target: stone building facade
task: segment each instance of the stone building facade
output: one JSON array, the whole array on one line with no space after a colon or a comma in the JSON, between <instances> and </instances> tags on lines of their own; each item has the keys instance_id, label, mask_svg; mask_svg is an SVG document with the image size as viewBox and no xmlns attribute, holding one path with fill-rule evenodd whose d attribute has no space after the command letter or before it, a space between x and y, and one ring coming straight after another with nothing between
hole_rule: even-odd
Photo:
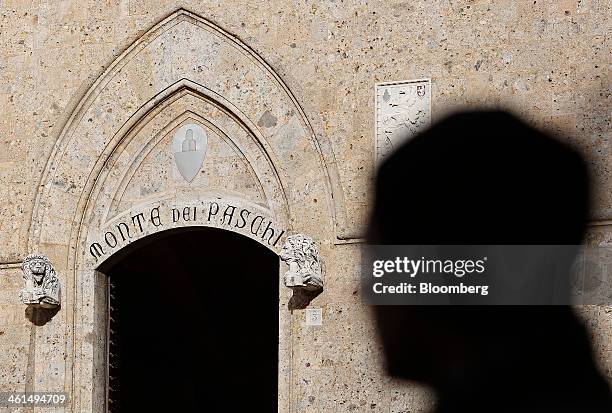
<instances>
[{"instance_id":1,"label":"stone building facade","mask_svg":"<svg viewBox=\"0 0 612 413\"><path fill-rule=\"evenodd\" d=\"M589 243L612 243L612 189L609 80L610 50L609 2L596 0L530 1L493 0L379 1L154 1L132 0L50 1L17 0L0 2L0 333L0 391L64 391L71 396L66 412L102 412L107 404L107 285L100 266L128 245L160 231L191 226L213 227L244 235L280 255L289 235L302 234L314 239L323 265L324 290L301 308L290 308L291 290L283 286L284 263L279 274L279 412L390 412L425 411L432 401L423 389L385 377L372 323L358 293L358 263L374 168L375 83L431 78L431 116L434 121L457 107L506 107L536 124L557 130L584 149L592 166L595 189ZM30 253L44 254L52 263L62 287L61 307L45 321L33 317L18 297L23 286L22 263ZM580 308L591 330L602 369L612 380L612 309L605 307Z\"/></svg>"}]
</instances>

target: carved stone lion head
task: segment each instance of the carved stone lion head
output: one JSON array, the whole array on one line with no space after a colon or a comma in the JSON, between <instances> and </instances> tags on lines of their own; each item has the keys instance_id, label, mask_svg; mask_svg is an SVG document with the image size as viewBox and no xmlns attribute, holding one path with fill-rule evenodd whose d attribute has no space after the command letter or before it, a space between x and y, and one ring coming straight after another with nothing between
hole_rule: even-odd
<instances>
[{"instance_id":1,"label":"carved stone lion head","mask_svg":"<svg viewBox=\"0 0 612 413\"><path fill-rule=\"evenodd\" d=\"M289 263L293 262L297 263L300 272L308 273L320 277L321 275L321 265L317 248L314 240L310 237L299 234L287 236L287 240L280 253L280 259Z\"/></svg>"},{"instance_id":2,"label":"carved stone lion head","mask_svg":"<svg viewBox=\"0 0 612 413\"><path fill-rule=\"evenodd\" d=\"M40 285L45 281L45 283L53 282L57 280L57 275L51 263L47 257L41 254L32 254L27 256L22 265L23 276L26 281L33 280L35 284Z\"/></svg>"}]
</instances>

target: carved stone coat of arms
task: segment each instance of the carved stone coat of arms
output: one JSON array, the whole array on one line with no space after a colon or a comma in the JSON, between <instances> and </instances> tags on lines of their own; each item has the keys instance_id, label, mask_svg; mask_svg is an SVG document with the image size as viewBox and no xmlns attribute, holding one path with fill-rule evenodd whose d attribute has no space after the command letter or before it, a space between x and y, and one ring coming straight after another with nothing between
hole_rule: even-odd
<instances>
[{"instance_id":1,"label":"carved stone coat of arms","mask_svg":"<svg viewBox=\"0 0 612 413\"><path fill-rule=\"evenodd\" d=\"M206 133L202 127L196 124L187 124L182 126L176 131L173 142L172 147L176 164L181 176L188 182L192 182L195 177L201 168L205 157L208 140Z\"/></svg>"}]
</instances>

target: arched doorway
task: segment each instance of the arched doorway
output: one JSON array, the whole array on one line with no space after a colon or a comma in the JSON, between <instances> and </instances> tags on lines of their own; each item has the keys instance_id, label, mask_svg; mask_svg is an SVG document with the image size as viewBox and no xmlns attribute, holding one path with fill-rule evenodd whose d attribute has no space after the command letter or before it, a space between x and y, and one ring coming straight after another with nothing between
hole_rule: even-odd
<instances>
[{"instance_id":1,"label":"arched doorway","mask_svg":"<svg viewBox=\"0 0 612 413\"><path fill-rule=\"evenodd\" d=\"M174 228L195 227L219 228L249 237L279 255L290 235L306 234L320 244L329 244L350 235L338 169L331 142L323 136L324 125L316 120L316 111L307 114L278 74L251 48L212 22L181 8L149 29L110 64L92 84L66 118L43 173L29 229L27 249L53 257L62 285L62 308L40 336L33 337L36 348L50 348L51 338L65 337L65 345L45 352L46 363L57 367L36 372L35 390L62 387L70 396L70 411L103 411L107 403L106 360L107 334L107 277L98 270L108 268L106 262L143 239ZM278 411L291 412L292 390L299 381L294 377L294 350L305 339L294 332L302 314L289 310L294 290L283 287L278 292ZM198 178L190 184L178 171L173 146L176 131L186 124L196 124L206 130L209 145ZM140 293L134 298L141 306L141 313L156 315L164 301ZM253 276L243 274L225 284L237 287ZM245 388L233 390L232 401L242 396ZM236 307L237 297L223 304ZM282 283L284 272L274 278Z\"/></svg>"},{"instance_id":2,"label":"arched doorway","mask_svg":"<svg viewBox=\"0 0 612 413\"><path fill-rule=\"evenodd\" d=\"M233 411L277 411L279 321L278 317L279 279L279 259L273 252L259 243L239 234L214 228L193 227L164 231L144 238L128 246L98 269L109 277L109 377L108 412L157 411L205 412L226 411L229 405Z\"/></svg>"}]
</instances>

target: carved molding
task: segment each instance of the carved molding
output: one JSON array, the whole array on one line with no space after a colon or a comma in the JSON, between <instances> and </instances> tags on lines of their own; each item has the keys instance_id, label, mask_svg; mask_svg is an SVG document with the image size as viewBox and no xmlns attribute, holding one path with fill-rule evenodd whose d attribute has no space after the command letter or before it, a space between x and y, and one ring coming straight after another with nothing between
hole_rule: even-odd
<instances>
[{"instance_id":1,"label":"carved molding","mask_svg":"<svg viewBox=\"0 0 612 413\"><path fill-rule=\"evenodd\" d=\"M60 307L60 294L61 290L60 283L55 270L50 260L45 256L41 254L32 254L27 256L22 265L23 276L25 283L25 288L20 291L20 299L24 304L35 307L52 308Z\"/></svg>"}]
</instances>

